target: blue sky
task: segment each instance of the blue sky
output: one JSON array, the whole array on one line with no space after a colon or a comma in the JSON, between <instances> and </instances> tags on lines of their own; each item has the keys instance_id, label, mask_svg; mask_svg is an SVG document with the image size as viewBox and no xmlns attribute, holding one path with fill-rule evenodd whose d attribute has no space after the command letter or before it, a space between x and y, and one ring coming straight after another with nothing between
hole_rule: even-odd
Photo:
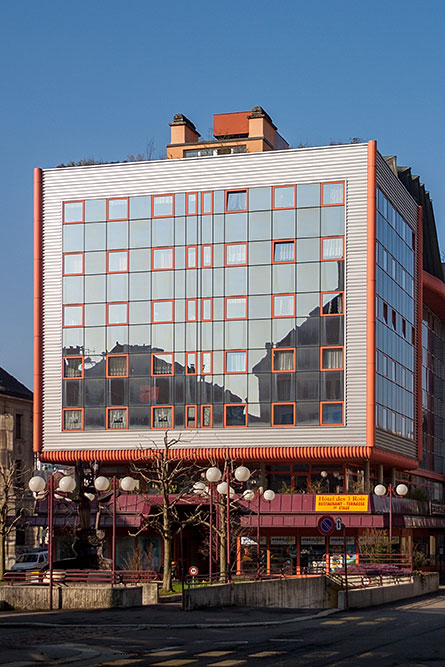
<instances>
[{"instance_id":1,"label":"blue sky","mask_svg":"<svg viewBox=\"0 0 445 667\"><path fill-rule=\"evenodd\" d=\"M445 250L445 190L442 183L442 163L444 152L444 3L437 0L350 1L309 3L301 1L227 0L219 5L201 0L158 2L146 0L79 0L72 2L51 0L0 2L1 145L1 217L0 276L1 292L0 365L32 387L32 169L37 166L45 168L88 157L113 161L144 150L149 139L155 140L155 153L160 155L169 139L169 123L176 112L186 114L205 138L209 134L213 114L251 109L255 104L265 107L290 145L317 145L350 138L377 139L380 152L397 155L399 164L409 164L431 192L441 244Z\"/></svg>"}]
</instances>

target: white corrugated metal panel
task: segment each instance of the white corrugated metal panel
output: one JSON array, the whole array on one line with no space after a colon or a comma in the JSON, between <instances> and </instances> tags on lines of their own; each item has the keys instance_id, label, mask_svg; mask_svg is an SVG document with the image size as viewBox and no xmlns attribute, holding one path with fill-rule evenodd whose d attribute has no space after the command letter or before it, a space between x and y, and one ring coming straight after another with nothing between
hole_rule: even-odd
<instances>
[{"instance_id":1,"label":"white corrugated metal panel","mask_svg":"<svg viewBox=\"0 0 445 667\"><path fill-rule=\"evenodd\" d=\"M153 440L162 441L163 433L156 431L88 431L80 433L61 432L61 353L62 339L61 264L62 242L61 201L68 200L203 190L239 188L281 184L345 180L347 197L346 246L347 251L346 290L346 427L301 427L285 429L258 428L236 429L212 429L183 434L183 445L211 447L257 445L296 446L366 445L366 361L365 356L366 325L367 145L359 144L252 154L243 154L194 159L81 167L45 170L43 176L44 204L44 387L43 398L44 420L43 439L44 449L134 448Z\"/></svg>"}]
</instances>

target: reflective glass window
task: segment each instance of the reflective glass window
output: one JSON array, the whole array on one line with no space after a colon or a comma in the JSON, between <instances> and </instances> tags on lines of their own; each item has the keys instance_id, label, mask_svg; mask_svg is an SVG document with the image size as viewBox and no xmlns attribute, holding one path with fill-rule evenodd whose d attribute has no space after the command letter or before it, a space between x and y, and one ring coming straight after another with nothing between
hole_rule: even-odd
<instances>
[{"instance_id":1,"label":"reflective glass window","mask_svg":"<svg viewBox=\"0 0 445 667\"><path fill-rule=\"evenodd\" d=\"M306 319L300 318L296 320L296 343L298 347L307 346L319 345L320 341L320 317L310 317ZM298 302L298 296L297 298L297 304Z\"/></svg>"},{"instance_id":2,"label":"reflective glass window","mask_svg":"<svg viewBox=\"0 0 445 667\"><path fill-rule=\"evenodd\" d=\"M196 192L192 193L187 193L186 196L186 211L187 215L197 215L198 211L198 206L197 199L198 201L198 196Z\"/></svg>"},{"instance_id":3,"label":"reflective glass window","mask_svg":"<svg viewBox=\"0 0 445 667\"><path fill-rule=\"evenodd\" d=\"M83 426L83 414L82 410L68 409L63 411L63 426L64 430L82 430Z\"/></svg>"},{"instance_id":4,"label":"reflective glass window","mask_svg":"<svg viewBox=\"0 0 445 667\"><path fill-rule=\"evenodd\" d=\"M124 221L118 222L112 222L108 223L107 230L107 245L108 249L122 249L128 247L128 222ZM88 230L93 225L86 227L86 238Z\"/></svg>"},{"instance_id":5,"label":"reflective glass window","mask_svg":"<svg viewBox=\"0 0 445 667\"><path fill-rule=\"evenodd\" d=\"M320 263L308 263L301 263L297 264L296 286L298 292L312 292L320 290Z\"/></svg>"},{"instance_id":6,"label":"reflective glass window","mask_svg":"<svg viewBox=\"0 0 445 667\"><path fill-rule=\"evenodd\" d=\"M320 205L320 184L304 184L302 185L297 185L297 207L300 208L314 207Z\"/></svg>"},{"instance_id":7,"label":"reflective glass window","mask_svg":"<svg viewBox=\"0 0 445 667\"><path fill-rule=\"evenodd\" d=\"M106 311L105 304L85 304L85 326L106 326Z\"/></svg>"},{"instance_id":8,"label":"reflective glass window","mask_svg":"<svg viewBox=\"0 0 445 667\"><path fill-rule=\"evenodd\" d=\"M263 211L261 212L249 214L249 240L269 240L271 237L271 211Z\"/></svg>"},{"instance_id":9,"label":"reflective glass window","mask_svg":"<svg viewBox=\"0 0 445 667\"><path fill-rule=\"evenodd\" d=\"M247 351L227 351L226 354L226 373L247 373Z\"/></svg>"},{"instance_id":10,"label":"reflective glass window","mask_svg":"<svg viewBox=\"0 0 445 667\"><path fill-rule=\"evenodd\" d=\"M226 313L225 315L226 319L243 319L247 318L247 297L228 297L226 300Z\"/></svg>"},{"instance_id":11,"label":"reflective glass window","mask_svg":"<svg viewBox=\"0 0 445 667\"><path fill-rule=\"evenodd\" d=\"M130 274L129 287L130 300L146 300L150 295L150 273L146 272L142 272L140 273Z\"/></svg>"},{"instance_id":12,"label":"reflective glass window","mask_svg":"<svg viewBox=\"0 0 445 667\"><path fill-rule=\"evenodd\" d=\"M273 262L278 263L283 262L281 263L291 262L295 261L295 241L275 241L273 244Z\"/></svg>"},{"instance_id":13,"label":"reflective glass window","mask_svg":"<svg viewBox=\"0 0 445 667\"><path fill-rule=\"evenodd\" d=\"M344 237L335 237L331 238L322 238L322 260L328 260L343 259L344 251Z\"/></svg>"},{"instance_id":14,"label":"reflective glass window","mask_svg":"<svg viewBox=\"0 0 445 667\"><path fill-rule=\"evenodd\" d=\"M65 223L78 223L83 222L84 218L84 201L75 201L73 202L64 202L63 207L63 219Z\"/></svg>"},{"instance_id":15,"label":"reflective glass window","mask_svg":"<svg viewBox=\"0 0 445 667\"><path fill-rule=\"evenodd\" d=\"M85 226L85 250L89 251L92 250L106 250L106 223L92 223Z\"/></svg>"},{"instance_id":16,"label":"reflective glass window","mask_svg":"<svg viewBox=\"0 0 445 667\"><path fill-rule=\"evenodd\" d=\"M71 277L63 277L63 302L66 303L76 304L84 302L83 293L84 280L82 276L73 276Z\"/></svg>"},{"instance_id":17,"label":"reflective glass window","mask_svg":"<svg viewBox=\"0 0 445 667\"><path fill-rule=\"evenodd\" d=\"M173 353L167 353L163 354L159 352L152 354L152 375L171 375L174 373L173 362Z\"/></svg>"},{"instance_id":18,"label":"reflective glass window","mask_svg":"<svg viewBox=\"0 0 445 667\"><path fill-rule=\"evenodd\" d=\"M153 217L169 217L174 215L173 195L154 195L152 203L153 209Z\"/></svg>"},{"instance_id":19,"label":"reflective glass window","mask_svg":"<svg viewBox=\"0 0 445 667\"><path fill-rule=\"evenodd\" d=\"M226 209L228 212L237 211L245 211L247 208L247 190L241 190L239 191L234 191L226 192Z\"/></svg>"},{"instance_id":20,"label":"reflective glass window","mask_svg":"<svg viewBox=\"0 0 445 667\"><path fill-rule=\"evenodd\" d=\"M127 429L128 425L127 414L128 416L128 408L107 408L107 428L115 430L120 429Z\"/></svg>"},{"instance_id":21,"label":"reflective glass window","mask_svg":"<svg viewBox=\"0 0 445 667\"><path fill-rule=\"evenodd\" d=\"M311 293L301 293L297 294L296 299L296 313L297 317L301 318L314 316L318 316L320 313L320 296L318 292Z\"/></svg>"},{"instance_id":22,"label":"reflective glass window","mask_svg":"<svg viewBox=\"0 0 445 667\"><path fill-rule=\"evenodd\" d=\"M138 220L134 221L131 221L129 225L130 243L130 248L137 248L150 247L151 243L150 239L151 235L151 225L149 220Z\"/></svg>"},{"instance_id":23,"label":"reflective glass window","mask_svg":"<svg viewBox=\"0 0 445 667\"><path fill-rule=\"evenodd\" d=\"M264 187L260 188L251 188L249 191L249 211L264 211L268 210L272 208L271 202L271 198L272 188L268 187Z\"/></svg>"},{"instance_id":24,"label":"reflective glass window","mask_svg":"<svg viewBox=\"0 0 445 667\"><path fill-rule=\"evenodd\" d=\"M321 208L321 236L337 236L344 235L345 231L345 211L343 206L338 206L328 207L330 206Z\"/></svg>"},{"instance_id":25,"label":"reflective glass window","mask_svg":"<svg viewBox=\"0 0 445 667\"><path fill-rule=\"evenodd\" d=\"M224 405L225 419L225 425L229 427L232 426L247 426L247 412L245 404L238 404L234 405Z\"/></svg>"},{"instance_id":26,"label":"reflective glass window","mask_svg":"<svg viewBox=\"0 0 445 667\"><path fill-rule=\"evenodd\" d=\"M64 254L63 261L63 271L64 275L78 275L83 273L83 253L70 253Z\"/></svg>"},{"instance_id":27,"label":"reflective glass window","mask_svg":"<svg viewBox=\"0 0 445 667\"><path fill-rule=\"evenodd\" d=\"M277 426L294 425L295 421L295 403L285 403L281 404L273 404L273 418L272 425Z\"/></svg>"},{"instance_id":28,"label":"reflective glass window","mask_svg":"<svg viewBox=\"0 0 445 667\"><path fill-rule=\"evenodd\" d=\"M295 237L295 210L276 210L273 212L272 233L273 238L278 239L287 239Z\"/></svg>"},{"instance_id":29,"label":"reflective glass window","mask_svg":"<svg viewBox=\"0 0 445 667\"><path fill-rule=\"evenodd\" d=\"M295 186L278 186L273 189L274 199L274 203L273 205L275 209L295 208Z\"/></svg>"},{"instance_id":30,"label":"reflective glass window","mask_svg":"<svg viewBox=\"0 0 445 667\"><path fill-rule=\"evenodd\" d=\"M260 294L271 294L271 266L249 266L249 290L251 295ZM270 301L269 303L269 311L270 309ZM271 315L263 315L267 317Z\"/></svg>"},{"instance_id":31,"label":"reflective glass window","mask_svg":"<svg viewBox=\"0 0 445 667\"><path fill-rule=\"evenodd\" d=\"M344 205L344 182L340 182L338 183L326 183L322 184L322 202L323 206L338 205Z\"/></svg>"},{"instance_id":32,"label":"reflective glass window","mask_svg":"<svg viewBox=\"0 0 445 667\"><path fill-rule=\"evenodd\" d=\"M137 271L150 271L150 251L147 249L134 249L129 251L129 265L130 271L136 272Z\"/></svg>"},{"instance_id":33,"label":"reflective glass window","mask_svg":"<svg viewBox=\"0 0 445 667\"><path fill-rule=\"evenodd\" d=\"M103 251L96 252L91 252L85 253L84 257L85 269L85 274L98 274L106 272L106 253Z\"/></svg>"},{"instance_id":34,"label":"reflective glass window","mask_svg":"<svg viewBox=\"0 0 445 667\"><path fill-rule=\"evenodd\" d=\"M272 352L272 370L276 372L295 371L295 349L273 349Z\"/></svg>"},{"instance_id":35,"label":"reflective glass window","mask_svg":"<svg viewBox=\"0 0 445 667\"><path fill-rule=\"evenodd\" d=\"M128 377L128 355L109 355L107 358L107 377Z\"/></svg>"},{"instance_id":36,"label":"reflective glass window","mask_svg":"<svg viewBox=\"0 0 445 667\"><path fill-rule=\"evenodd\" d=\"M316 370L318 371L320 366L320 351L318 347L306 347L302 349L297 348L296 359L296 366L297 370L305 371Z\"/></svg>"},{"instance_id":37,"label":"reflective glass window","mask_svg":"<svg viewBox=\"0 0 445 667\"><path fill-rule=\"evenodd\" d=\"M152 427L155 428L168 429L173 427L173 407L164 407L152 406Z\"/></svg>"},{"instance_id":38,"label":"reflective glass window","mask_svg":"<svg viewBox=\"0 0 445 667\"><path fill-rule=\"evenodd\" d=\"M310 262L319 261L320 257L320 244L318 238L302 238L297 240L297 262Z\"/></svg>"},{"instance_id":39,"label":"reflective glass window","mask_svg":"<svg viewBox=\"0 0 445 667\"><path fill-rule=\"evenodd\" d=\"M343 369L343 347L334 347L330 348L322 348L321 353L321 370L339 370Z\"/></svg>"},{"instance_id":40,"label":"reflective glass window","mask_svg":"<svg viewBox=\"0 0 445 667\"><path fill-rule=\"evenodd\" d=\"M322 293L322 315L334 315L343 314L343 292L331 292L329 293Z\"/></svg>"},{"instance_id":41,"label":"reflective glass window","mask_svg":"<svg viewBox=\"0 0 445 667\"><path fill-rule=\"evenodd\" d=\"M128 271L128 250L114 250L108 252L108 272L113 273L124 272Z\"/></svg>"},{"instance_id":42,"label":"reflective glass window","mask_svg":"<svg viewBox=\"0 0 445 667\"><path fill-rule=\"evenodd\" d=\"M128 198L118 198L114 199L109 199L107 203L108 207L108 220L112 221L115 220L124 220L128 219Z\"/></svg>"},{"instance_id":43,"label":"reflective glass window","mask_svg":"<svg viewBox=\"0 0 445 667\"><path fill-rule=\"evenodd\" d=\"M115 302L120 302L128 300L128 274L111 274L107 276L107 300Z\"/></svg>"},{"instance_id":44,"label":"reflective glass window","mask_svg":"<svg viewBox=\"0 0 445 667\"><path fill-rule=\"evenodd\" d=\"M344 262L341 261L323 262L321 265L321 291L329 291L344 290Z\"/></svg>"},{"instance_id":45,"label":"reflective glass window","mask_svg":"<svg viewBox=\"0 0 445 667\"><path fill-rule=\"evenodd\" d=\"M298 402L296 405L296 425L315 425L319 424L320 418L319 411L320 413L320 404L317 402L312 402L309 401L305 402Z\"/></svg>"},{"instance_id":46,"label":"reflective glass window","mask_svg":"<svg viewBox=\"0 0 445 667\"><path fill-rule=\"evenodd\" d=\"M106 221L106 199L100 200L85 200L85 222L99 222Z\"/></svg>"},{"instance_id":47,"label":"reflective glass window","mask_svg":"<svg viewBox=\"0 0 445 667\"><path fill-rule=\"evenodd\" d=\"M79 356L80 357L65 357L63 360L63 375L64 379L73 378L83 378L83 357Z\"/></svg>"},{"instance_id":48,"label":"reflective glass window","mask_svg":"<svg viewBox=\"0 0 445 667\"><path fill-rule=\"evenodd\" d=\"M74 305L70 306L66 305L63 311L63 325L66 327L70 327L83 326L83 305Z\"/></svg>"},{"instance_id":49,"label":"reflective glass window","mask_svg":"<svg viewBox=\"0 0 445 667\"><path fill-rule=\"evenodd\" d=\"M64 226L63 231L63 246L64 252L69 252L84 251L84 224L74 224L70 225Z\"/></svg>"},{"instance_id":50,"label":"reflective glass window","mask_svg":"<svg viewBox=\"0 0 445 667\"><path fill-rule=\"evenodd\" d=\"M297 401L313 401L319 399L319 378L320 374L317 372L298 372L296 375L296 395Z\"/></svg>"},{"instance_id":51,"label":"reflective glass window","mask_svg":"<svg viewBox=\"0 0 445 667\"><path fill-rule=\"evenodd\" d=\"M321 403L321 424L324 425L343 424L343 403Z\"/></svg>"},{"instance_id":52,"label":"reflective glass window","mask_svg":"<svg viewBox=\"0 0 445 667\"><path fill-rule=\"evenodd\" d=\"M130 211L130 219L145 219L151 216L150 196L141 196L139 197L130 197L129 203Z\"/></svg>"},{"instance_id":53,"label":"reflective glass window","mask_svg":"<svg viewBox=\"0 0 445 667\"><path fill-rule=\"evenodd\" d=\"M108 310L107 315L108 323L109 325L126 324L128 323L128 303L110 303L106 305Z\"/></svg>"},{"instance_id":54,"label":"reflective glass window","mask_svg":"<svg viewBox=\"0 0 445 667\"><path fill-rule=\"evenodd\" d=\"M205 245L203 246L202 247L202 267L211 267L212 265L212 246L210 245Z\"/></svg>"},{"instance_id":55,"label":"reflective glass window","mask_svg":"<svg viewBox=\"0 0 445 667\"><path fill-rule=\"evenodd\" d=\"M152 322L169 322L173 321L173 301L169 300L164 301L152 301Z\"/></svg>"},{"instance_id":56,"label":"reflective glass window","mask_svg":"<svg viewBox=\"0 0 445 667\"><path fill-rule=\"evenodd\" d=\"M272 291L278 293L283 293L295 290L295 265L293 264L286 263L282 265L277 264L273 266L272 273L273 277L272 284L273 288Z\"/></svg>"},{"instance_id":57,"label":"reflective glass window","mask_svg":"<svg viewBox=\"0 0 445 667\"><path fill-rule=\"evenodd\" d=\"M105 406L105 381L102 379L89 379L85 381L85 404L87 407L96 406Z\"/></svg>"},{"instance_id":58,"label":"reflective glass window","mask_svg":"<svg viewBox=\"0 0 445 667\"><path fill-rule=\"evenodd\" d=\"M226 268L225 273L225 287L226 295L229 296L241 295L246 294L247 290L247 268Z\"/></svg>"},{"instance_id":59,"label":"reflective glass window","mask_svg":"<svg viewBox=\"0 0 445 667\"><path fill-rule=\"evenodd\" d=\"M159 270L174 269L174 248L170 247L168 248L153 248L152 255L152 270Z\"/></svg>"},{"instance_id":60,"label":"reflective glass window","mask_svg":"<svg viewBox=\"0 0 445 667\"><path fill-rule=\"evenodd\" d=\"M283 295L272 295L272 311L273 317L284 317L295 316L295 294L285 294Z\"/></svg>"},{"instance_id":61,"label":"reflective glass window","mask_svg":"<svg viewBox=\"0 0 445 667\"><path fill-rule=\"evenodd\" d=\"M211 192L203 192L202 195L202 213L203 215L212 213L213 203L213 193Z\"/></svg>"},{"instance_id":62,"label":"reflective glass window","mask_svg":"<svg viewBox=\"0 0 445 667\"><path fill-rule=\"evenodd\" d=\"M174 242L174 221L170 218L166 219L152 220L152 246L173 246Z\"/></svg>"},{"instance_id":63,"label":"reflective glass window","mask_svg":"<svg viewBox=\"0 0 445 667\"><path fill-rule=\"evenodd\" d=\"M297 238L312 237L320 237L320 208L308 208L306 209L301 209L297 211Z\"/></svg>"}]
</instances>

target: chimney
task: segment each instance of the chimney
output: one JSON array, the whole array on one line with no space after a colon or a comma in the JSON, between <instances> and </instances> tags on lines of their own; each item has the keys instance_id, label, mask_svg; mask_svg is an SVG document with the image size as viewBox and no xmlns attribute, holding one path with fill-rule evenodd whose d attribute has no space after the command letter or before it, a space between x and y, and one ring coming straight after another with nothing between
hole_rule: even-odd
<instances>
[{"instance_id":1,"label":"chimney","mask_svg":"<svg viewBox=\"0 0 445 667\"><path fill-rule=\"evenodd\" d=\"M171 129L171 144L193 144L198 142L200 135L197 131L194 125L187 117L182 114L175 114L173 121L170 125Z\"/></svg>"}]
</instances>

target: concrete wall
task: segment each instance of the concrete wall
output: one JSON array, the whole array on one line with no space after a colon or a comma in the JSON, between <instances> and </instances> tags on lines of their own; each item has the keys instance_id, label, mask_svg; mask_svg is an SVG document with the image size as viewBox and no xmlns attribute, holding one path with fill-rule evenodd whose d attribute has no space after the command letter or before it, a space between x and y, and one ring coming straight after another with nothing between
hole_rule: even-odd
<instances>
[{"instance_id":1,"label":"concrete wall","mask_svg":"<svg viewBox=\"0 0 445 667\"><path fill-rule=\"evenodd\" d=\"M124 587L99 586L90 585L88 586L54 586L53 591L53 609L87 609L141 606L143 595L142 586ZM49 610L49 586L37 586L5 585L0 587L0 602L18 611L34 611Z\"/></svg>"},{"instance_id":2,"label":"concrete wall","mask_svg":"<svg viewBox=\"0 0 445 667\"><path fill-rule=\"evenodd\" d=\"M413 583L406 583L389 585L377 587L362 588L349 591L349 608L352 609L379 605L399 600L418 596L430 593L438 590L439 586L439 573L428 573L421 577L415 576ZM341 590L338 593L338 608L345 609L345 592Z\"/></svg>"},{"instance_id":3,"label":"concrete wall","mask_svg":"<svg viewBox=\"0 0 445 667\"><path fill-rule=\"evenodd\" d=\"M309 609L314 608L318 609L336 607L337 603L336 595L330 596L325 584L325 578L321 576L302 579L275 580L256 582L247 582L232 584L225 584L186 590L185 595L185 607L189 610L208 607L233 606L292 608Z\"/></svg>"}]
</instances>

